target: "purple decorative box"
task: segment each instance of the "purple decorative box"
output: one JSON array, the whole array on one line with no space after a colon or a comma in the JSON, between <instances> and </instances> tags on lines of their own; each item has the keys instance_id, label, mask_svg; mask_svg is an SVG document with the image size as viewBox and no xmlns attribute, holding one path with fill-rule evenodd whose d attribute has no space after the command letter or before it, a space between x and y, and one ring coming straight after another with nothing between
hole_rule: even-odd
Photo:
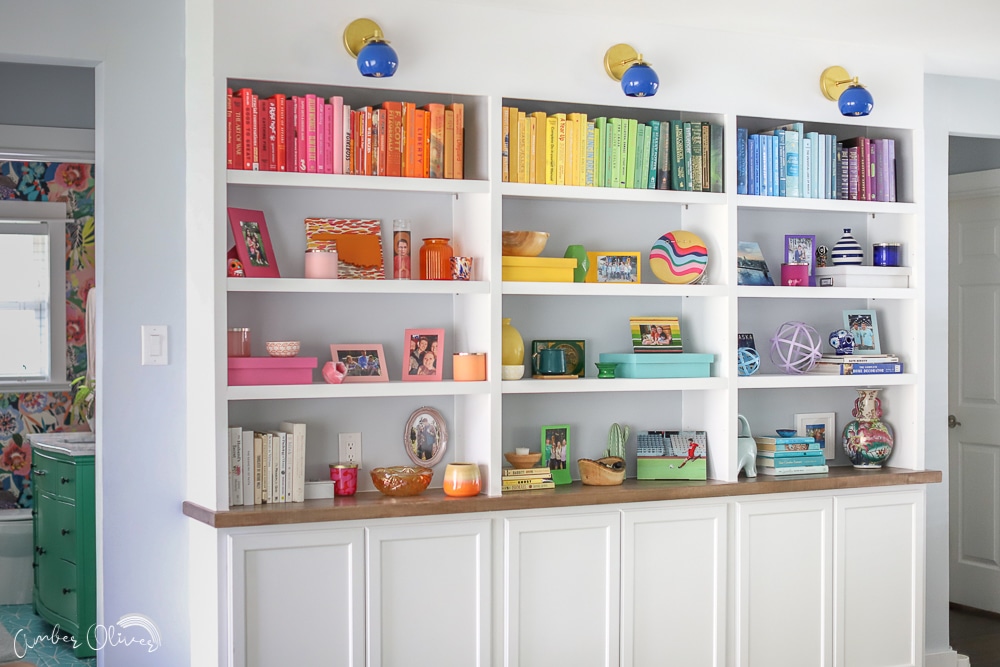
<instances>
[{"instance_id":1,"label":"purple decorative box","mask_svg":"<svg viewBox=\"0 0 1000 667\"><path fill-rule=\"evenodd\" d=\"M318 365L317 357L229 357L228 362L228 382L229 386L244 385L312 384L313 379L313 371Z\"/></svg>"}]
</instances>

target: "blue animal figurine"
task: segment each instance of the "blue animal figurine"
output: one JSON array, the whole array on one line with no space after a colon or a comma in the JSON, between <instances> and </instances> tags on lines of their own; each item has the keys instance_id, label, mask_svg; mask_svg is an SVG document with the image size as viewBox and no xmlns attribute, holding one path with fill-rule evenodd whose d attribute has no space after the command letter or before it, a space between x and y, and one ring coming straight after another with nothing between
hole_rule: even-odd
<instances>
[{"instance_id":1,"label":"blue animal figurine","mask_svg":"<svg viewBox=\"0 0 1000 667\"><path fill-rule=\"evenodd\" d=\"M851 355L854 351L854 343L853 336L845 329L840 329L831 333L829 339L829 343L834 349L837 355Z\"/></svg>"}]
</instances>

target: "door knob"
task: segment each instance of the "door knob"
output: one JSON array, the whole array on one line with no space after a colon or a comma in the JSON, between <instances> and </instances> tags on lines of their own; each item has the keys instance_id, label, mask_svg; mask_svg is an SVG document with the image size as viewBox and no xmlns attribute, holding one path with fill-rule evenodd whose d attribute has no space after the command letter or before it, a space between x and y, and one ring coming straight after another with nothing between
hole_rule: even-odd
<instances>
[{"instance_id":1,"label":"door knob","mask_svg":"<svg viewBox=\"0 0 1000 667\"><path fill-rule=\"evenodd\" d=\"M961 421L960 423L952 413L948 417L948 428L955 428L961 425Z\"/></svg>"}]
</instances>

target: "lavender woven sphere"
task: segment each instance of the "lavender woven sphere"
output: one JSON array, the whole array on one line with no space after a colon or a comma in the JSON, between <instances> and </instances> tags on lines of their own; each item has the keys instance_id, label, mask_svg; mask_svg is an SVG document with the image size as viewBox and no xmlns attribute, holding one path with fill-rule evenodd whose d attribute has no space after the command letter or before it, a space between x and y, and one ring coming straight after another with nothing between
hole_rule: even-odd
<instances>
[{"instance_id":1,"label":"lavender woven sphere","mask_svg":"<svg viewBox=\"0 0 1000 667\"><path fill-rule=\"evenodd\" d=\"M802 322L790 321L782 324L770 340L770 357L772 362L787 374L803 374L812 369L817 361L821 358L821 339L816 329Z\"/></svg>"}]
</instances>

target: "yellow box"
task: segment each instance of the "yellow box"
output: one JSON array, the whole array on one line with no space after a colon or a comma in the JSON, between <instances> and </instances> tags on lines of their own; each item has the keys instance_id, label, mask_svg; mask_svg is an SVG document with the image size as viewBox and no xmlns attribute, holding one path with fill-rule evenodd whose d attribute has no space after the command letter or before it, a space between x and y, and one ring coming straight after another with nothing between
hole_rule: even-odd
<instances>
[{"instance_id":1,"label":"yellow box","mask_svg":"<svg viewBox=\"0 0 1000 667\"><path fill-rule=\"evenodd\" d=\"M509 281L558 282L572 282L577 262L576 258L553 258L502 256L502 280Z\"/></svg>"}]
</instances>

